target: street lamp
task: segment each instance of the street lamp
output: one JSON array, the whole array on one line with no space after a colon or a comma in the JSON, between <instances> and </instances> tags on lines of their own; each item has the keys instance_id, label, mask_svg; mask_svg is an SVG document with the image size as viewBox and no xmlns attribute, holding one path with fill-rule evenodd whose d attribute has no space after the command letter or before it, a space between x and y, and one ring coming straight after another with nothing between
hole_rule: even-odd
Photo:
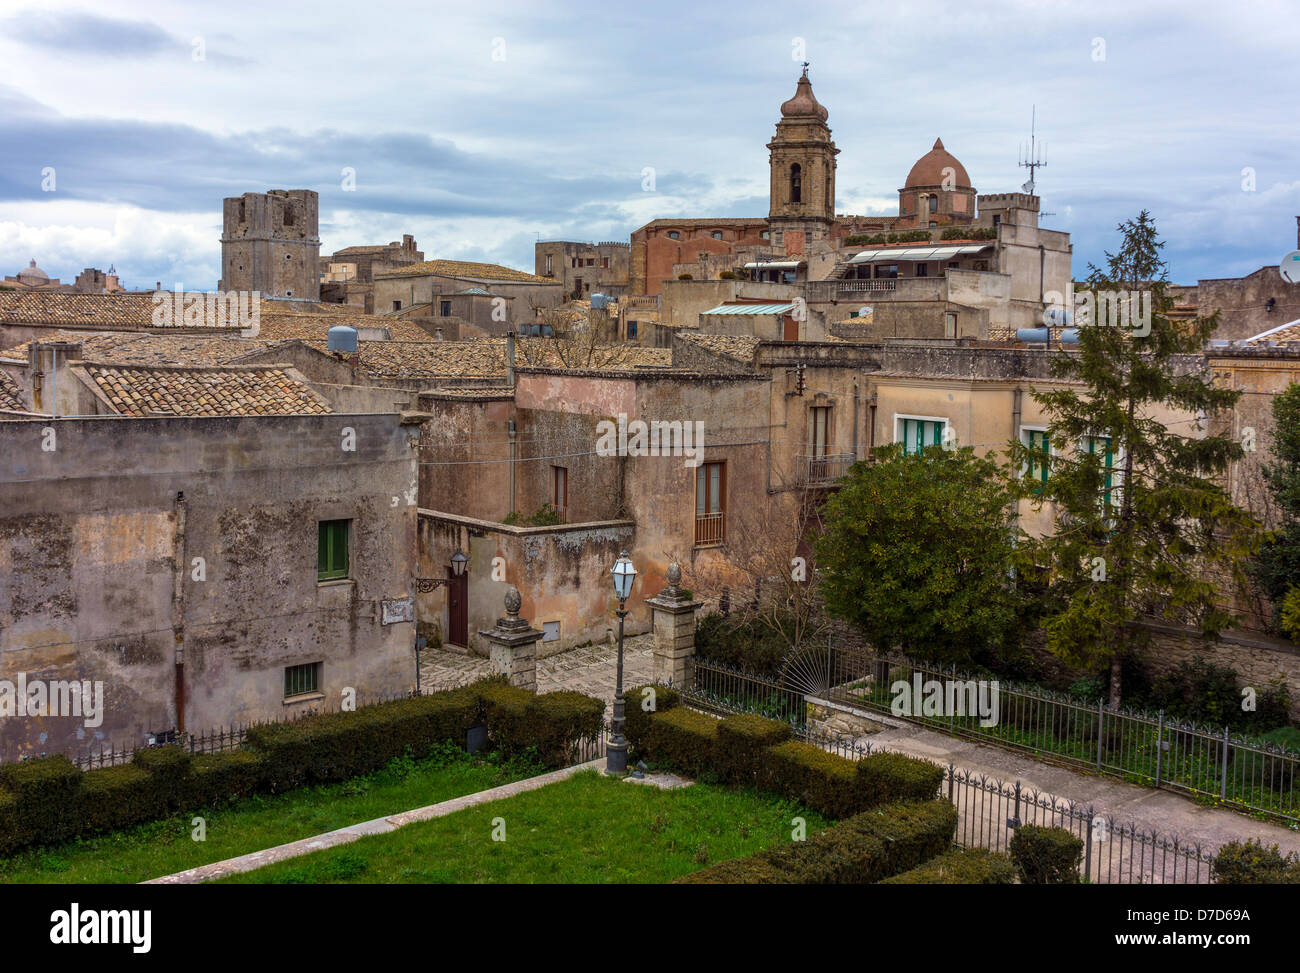
<instances>
[{"instance_id":1,"label":"street lamp","mask_svg":"<svg viewBox=\"0 0 1300 973\"><path fill-rule=\"evenodd\" d=\"M453 578L463 577L469 564L469 559L458 546L450 560ZM420 593L429 593L440 587L448 585L451 579L447 578L422 578L416 577L416 590ZM416 674L416 693L420 694L420 659L422 644L425 640L417 636L415 644Z\"/></svg>"},{"instance_id":2,"label":"street lamp","mask_svg":"<svg viewBox=\"0 0 1300 973\"><path fill-rule=\"evenodd\" d=\"M463 576L467 568L470 559L458 548L451 558L451 564L454 576L459 577Z\"/></svg>"},{"instance_id":3,"label":"street lamp","mask_svg":"<svg viewBox=\"0 0 1300 973\"><path fill-rule=\"evenodd\" d=\"M613 706L612 735L607 747L606 775L623 776L627 774L627 742L624 735L625 723L625 704L623 688L624 642L624 620L627 614L626 600L630 596L637 572L624 550L611 570L616 595L619 600L619 607L616 613L619 620L617 658L616 693Z\"/></svg>"}]
</instances>

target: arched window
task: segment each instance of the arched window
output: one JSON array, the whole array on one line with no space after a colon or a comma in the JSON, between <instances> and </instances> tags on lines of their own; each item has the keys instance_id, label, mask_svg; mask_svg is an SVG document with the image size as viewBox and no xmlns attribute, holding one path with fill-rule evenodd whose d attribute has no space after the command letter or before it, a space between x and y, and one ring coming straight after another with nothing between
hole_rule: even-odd
<instances>
[{"instance_id":1,"label":"arched window","mask_svg":"<svg viewBox=\"0 0 1300 973\"><path fill-rule=\"evenodd\" d=\"M938 196L932 193L929 197L929 213L936 213L938 208Z\"/></svg>"},{"instance_id":2,"label":"arched window","mask_svg":"<svg viewBox=\"0 0 1300 973\"><path fill-rule=\"evenodd\" d=\"M801 186L802 180L801 167L797 162L791 166L790 173L790 202L797 203L801 202Z\"/></svg>"}]
</instances>

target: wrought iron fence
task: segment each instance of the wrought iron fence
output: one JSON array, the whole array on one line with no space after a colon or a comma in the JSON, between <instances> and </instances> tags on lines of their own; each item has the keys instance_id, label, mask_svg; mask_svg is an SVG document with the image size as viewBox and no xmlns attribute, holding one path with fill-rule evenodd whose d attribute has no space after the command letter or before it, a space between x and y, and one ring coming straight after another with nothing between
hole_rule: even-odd
<instances>
[{"instance_id":1,"label":"wrought iron fence","mask_svg":"<svg viewBox=\"0 0 1300 973\"><path fill-rule=\"evenodd\" d=\"M753 672L703 660L696 660L694 667L694 683L683 689L694 706L720 714L733 713L753 713L801 726L808 722L808 705L804 693Z\"/></svg>"},{"instance_id":2,"label":"wrought iron fence","mask_svg":"<svg viewBox=\"0 0 1300 973\"><path fill-rule=\"evenodd\" d=\"M849 706L890 715L959 736L1137 782L1186 793L1203 803L1229 806L1300 823L1300 754L1221 728L1179 722L1163 714L1129 709L1109 710L1101 699L1096 702L997 680L997 715L993 722L971 705L982 681L987 692L993 681L990 676L830 643L791 651L776 689L801 692ZM945 704L932 713L919 705L900 712L896 704L899 683L921 688L927 696L933 683L943 692ZM772 691L770 678L732 674L729 695L740 699ZM709 668L697 662L697 672Z\"/></svg>"},{"instance_id":3,"label":"wrought iron fence","mask_svg":"<svg viewBox=\"0 0 1300 973\"><path fill-rule=\"evenodd\" d=\"M1015 828L1025 824L1059 827L1071 831L1085 843L1078 872L1087 881L1103 884L1209 884L1213 882L1213 849L1097 812L1095 807L1026 787L1018 780L1010 782L959 768L949 762L936 797L946 797L959 811L955 845L1005 851ZM749 680L762 688L756 691L735 686L740 671L705 663L705 678L720 680L727 691L705 690L692 686L680 688L689 706L715 714L759 712L771 716L772 710L752 705L765 699L763 693L772 690L789 693L789 689L751 674ZM888 749L863 740L821 732L796 719L790 721L798 738L853 761ZM720 676L710 670L723 670Z\"/></svg>"}]
</instances>

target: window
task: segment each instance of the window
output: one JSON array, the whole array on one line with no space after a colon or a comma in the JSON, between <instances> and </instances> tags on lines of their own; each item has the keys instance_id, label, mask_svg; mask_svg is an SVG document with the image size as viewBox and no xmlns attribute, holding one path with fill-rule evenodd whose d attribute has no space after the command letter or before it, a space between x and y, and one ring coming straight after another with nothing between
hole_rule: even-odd
<instances>
[{"instance_id":1,"label":"window","mask_svg":"<svg viewBox=\"0 0 1300 973\"><path fill-rule=\"evenodd\" d=\"M929 213L936 213L938 209L938 197L935 195L929 195Z\"/></svg>"},{"instance_id":2,"label":"window","mask_svg":"<svg viewBox=\"0 0 1300 973\"><path fill-rule=\"evenodd\" d=\"M760 233L760 237L765 240L770 240L770 231L765 230Z\"/></svg>"},{"instance_id":3,"label":"window","mask_svg":"<svg viewBox=\"0 0 1300 973\"><path fill-rule=\"evenodd\" d=\"M790 203L797 203L801 202L801 188L802 182L801 167L797 162L791 166L790 173Z\"/></svg>"},{"instance_id":4,"label":"window","mask_svg":"<svg viewBox=\"0 0 1300 973\"><path fill-rule=\"evenodd\" d=\"M1116 504L1115 475L1116 457L1112 438L1105 436L1089 436L1084 438L1084 448L1088 454L1101 457L1101 463L1103 475L1103 494L1101 500L1104 505L1109 506Z\"/></svg>"},{"instance_id":5,"label":"window","mask_svg":"<svg viewBox=\"0 0 1300 973\"><path fill-rule=\"evenodd\" d=\"M877 278L896 278L899 276L898 269L898 265L876 265L875 272Z\"/></svg>"},{"instance_id":6,"label":"window","mask_svg":"<svg viewBox=\"0 0 1300 973\"><path fill-rule=\"evenodd\" d=\"M284 698L289 698L302 695L319 693L320 671L322 663L318 662L284 667Z\"/></svg>"},{"instance_id":7,"label":"window","mask_svg":"<svg viewBox=\"0 0 1300 973\"><path fill-rule=\"evenodd\" d=\"M552 466L552 504L562 522L567 522L567 497L568 493L567 486L567 468L556 466Z\"/></svg>"},{"instance_id":8,"label":"window","mask_svg":"<svg viewBox=\"0 0 1300 973\"><path fill-rule=\"evenodd\" d=\"M830 407L810 407L809 412L809 440L813 459L824 459L826 455L830 425Z\"/></svg>"},{"instance_id":9,"label":"window","mask_svg":"<svg viewBox=\"0 0 1300 973\"><path fill-rule=\"evenodd\" d=\"M283 225L287 227L293 226L295 222L295 216L293 208L290 206L286 205L284 209L283 220Z\"/></svg>"},{"instance_id":10,"label":"window","mask_svg":"<svg viewBox=\"0 0 1300 973\"><path fill-rule=\"evenodd\" d=\"M944 334L945 338L956 338L957 313L947 312L945 315L945 330Z\"/></svg>"},{"instance_id":11,"label":"window","mask_svg":"<svg viewBox=\"0 0 1300 973\"><path fill-rule=\"evenodd\" d=\"M920 263L916 265L916 270L915 277L928 277L928 264L924 263Z\"/></svg>"},{"instance_id":12,"label":"window","mask_svg":"<svg viewBox=\"0 0 1300 973\"><path fill-rule=\"evenodd\" d=\"M903 444L905 455L916 455L924 448L936 445L943 445L944 434L948 420L938 419L898 418L895 441Z\"/></svg>"},{"instance_id":13,"label":"window","mask_svg":"<svg viewBox=\"0 0 1300 973\"><path fill-rule=\"evenodd\" d=\"M585 264L587 266L594 266L596 262L594 258L587 258Z\"/></svg>"},{"instance_id":14,"label":"window","mask_svg":"<svg viewBox=\"0 0 1300 973\"><path fill-rule=\"evenodd\" d=\"M1047 430L1033 429L1023 429L1022 434L1022 441L1034 455L1023 472L1034 480L1033 491L1037 495L1043 492L1049 476L1051 452L1050 438Z\"/></svg>"},{"instance_id":15,"label":"window","mask_svg":"<svg viewBox=\"0 0 1300 973\"><path fill-rule=\"evenodd\" d=\"M629 339L637 337L637 326L638 322L634 320L630 320L627 324L627 336Z\"/></svg>"},{"instance_id":16,"label":"window","mask_svg":"<svg viewBox=\"0 0 1300 973\"><path fill-rule=\"evenodd\" d=\"M547 254L545 260L545 274L549 276L553 273L552 265L553 255L551 254Z\"/></svg>"},{"instance_id":17,"label":"window","mask_svg":"<svg viewBox=\"0 0 1300 973\"><path fill-rule=\"evenodd\" d=\"M714 240L720 240L724 237L721 231L713 231L711 235Z\"/></svg>"},{"instance_id":18,"label":"window","mask_svg":"<svg viewBox=\"0 0 1300 973\"><path fill-rule=\"evenodd\" d=\"M602 257L601 260L601 265L600 265L602 269L609 269L609 257Z\"/></svg>"},{"instance_id":19,"label":"window","mask_svg":"<svg viewBox=\"0 0 1300 973\"><path fill-rule=\"evenodd\" d=\"M397 311L401 310L402 306L402 302L399 300L393 300L393 310Z\"/></svg>"},{"instance_id":20,"label":"window","mask_svg":"<svg viewBox=\"0 0 1300 973\"><path fill-rule=\"evenodd\" d=\"M1000 214L994 214L992 217L992 225L995 227L1000 226L1001 218Z\"/></svg>"},{"instance_id":21,"label":"window","mask_svg":"<svg viewBox=\"0 0 1300 973\"><path fill-rule=\"evenodd\" d=\"M440 301L440 316L451 316L451 302L448 300Z\"/></svg>"},{"instance_id":22,"label":"window","mask_svg":"<svg viewBox=\"0 0 1300 973\"><path fill-rule=\"evenodd\" d=\"M716 545L722 543L725 537L725 464L721 462L703 463L697 469L696 500L696 521L695 540L696 546Z\"/></svg>"},{"instance_id":23,"label":"window","mask_svg":"<svg viewBox=\"0 0 1300 973\"><path fill-rule=\"evenodd\" d=\"M318 581L338 580L349 577L349 542L350 520L333 520L318 522Z\"/></svg>"},{"instance_id":24,"label":"window","mask_svg":"<svg viewBox=\"0 0 1300 973\"><path fill-rule=\"evenodd\" d=\"M680 234L676 231L672 231L668 233L668 238L675 240L679 239Z\"/></svg>"}]
</instances>

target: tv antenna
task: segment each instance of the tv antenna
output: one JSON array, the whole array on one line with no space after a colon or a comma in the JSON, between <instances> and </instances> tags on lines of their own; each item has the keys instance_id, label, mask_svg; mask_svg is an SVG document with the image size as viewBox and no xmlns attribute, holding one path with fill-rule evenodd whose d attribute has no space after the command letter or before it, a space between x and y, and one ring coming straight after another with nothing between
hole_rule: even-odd
<instances>
[{"instance_id":1,"label":"tv antenna","mask_svg":"<svg viewBox=\"0 0 1300 973\"><path fill-rule=\"evenodd\" d=\"M1023 191L1031 195L1035 194L1037 169L1045 167L1046 163L1043 158L1045 154L1045 148L1040 148L1036 141L1036 106L1032 106L1031 111L1031 139L1027 146L1022 144L1019 165L1029 170L1030 178L1022 187Z\"/></svg>"}]
</instances>

